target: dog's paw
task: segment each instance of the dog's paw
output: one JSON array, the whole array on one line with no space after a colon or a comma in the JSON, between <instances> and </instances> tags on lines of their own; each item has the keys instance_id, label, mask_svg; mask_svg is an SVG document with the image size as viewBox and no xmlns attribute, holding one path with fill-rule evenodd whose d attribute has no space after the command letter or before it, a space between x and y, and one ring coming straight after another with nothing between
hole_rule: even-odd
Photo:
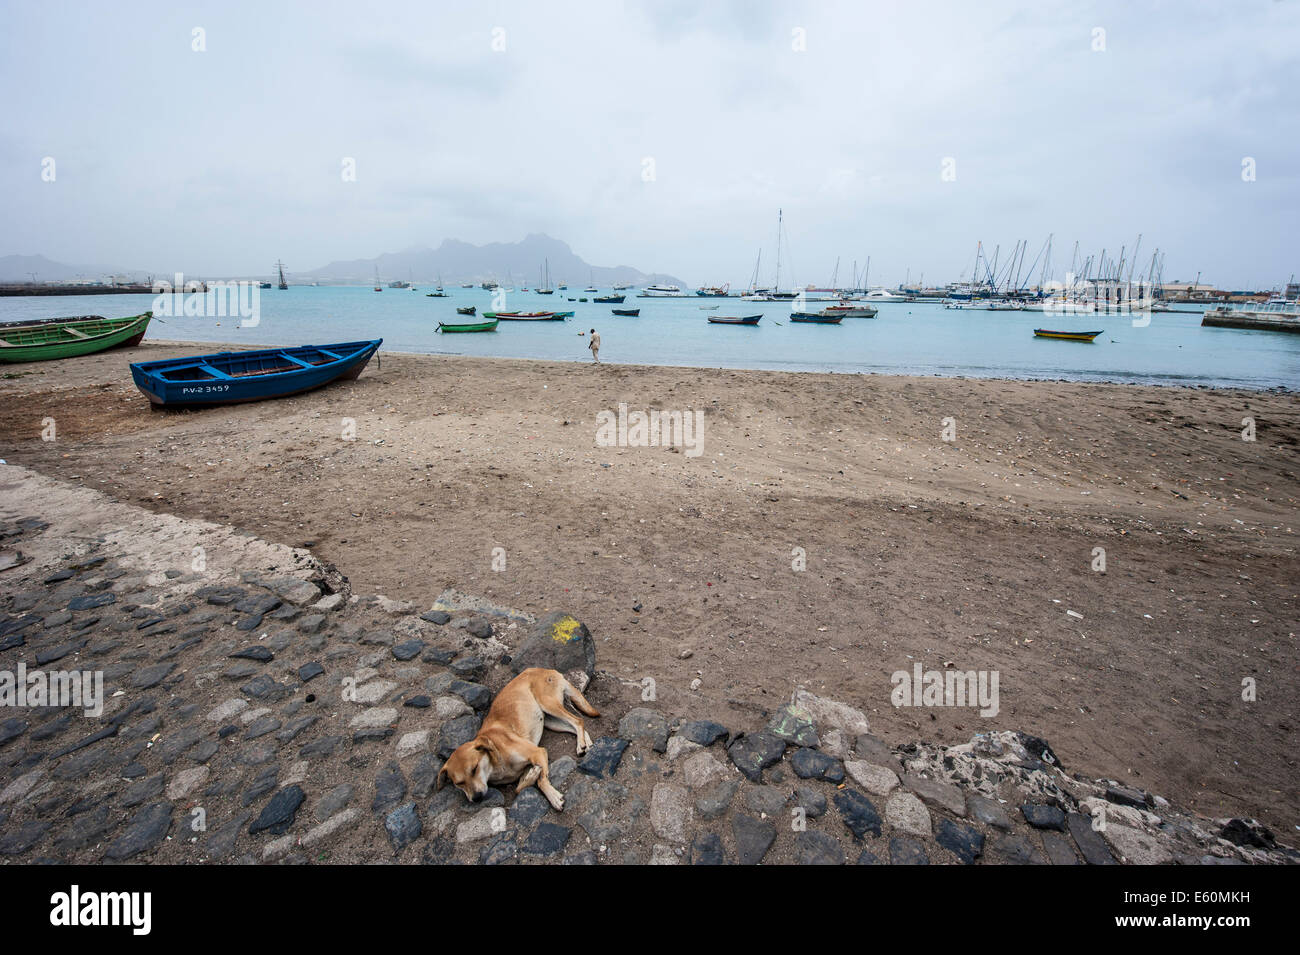
<instances>
[{"instance_id":1,"label":"dog's paw","mask_svg":"<svg viewBox=\"0 0 1300 955\"><path fill-rule=\"evenodd\" d=\"M563 811L564 805L564 798L563 794L556 792L554 798L548 797L548 799L556 812Z\"/></svg>"}]
</instances>

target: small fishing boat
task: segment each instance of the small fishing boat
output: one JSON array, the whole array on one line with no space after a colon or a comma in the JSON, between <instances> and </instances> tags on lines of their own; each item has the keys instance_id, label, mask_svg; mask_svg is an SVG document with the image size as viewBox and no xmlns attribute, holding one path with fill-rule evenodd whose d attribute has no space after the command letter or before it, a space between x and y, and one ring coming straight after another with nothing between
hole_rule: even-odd
<instances>
[{"instance_id":1,"label":"small fishing boat","mask_svg":"<svg viewBox=\"0 0 1300 955\"><path fill-rule=\"evenodd\" d=\"M481 332L494 331L498 325L498 320L494 318L490 320L472 323L438 323L437 331L446 333L473 332Z\"/></svg>"},{"instance_id":2,"label":"small fishing boat","mask_svg":"<svg viewBox=\"0 0 1300 955\"><path fill-rule=\"evenodd\" d=\"M22 322L0 324L0 362L25 362L66 358L89 354L116 347L131 347L141 342L152 316L152 311L136 316L110 319L99 316L87 316L33 320Z\"/></svg>"},{"instance_id":3,"label":"small fishing boat","mask_svg":"<svg viewBox=\"0 0 1300 955\"><path fill-rule=\"evenodd\" d=\"M485 319L495 319L515 321L561 321L571 313L559 313L545 311L531 313L509 312L486 312L482 314Z\"/></svg>"},{"instance_id":4,"label":"small fishing boat","mask_svg":"<svg viewBox=\"0 0 1300 955\"><path fill-rule=\"evenodd\" d=\"M456 311L458 315L474 316L476 313L476 306L468 306L466 307L457 307Z\"/></svg>"},{"instance_id":5,"label":"small fishing boat","mask_svg":"<svg viewBox=\"0 0 1300 955\"><path fill-rule=\"evenodd\" d=\"M1042 329L1034 329L1035 337L1076 341L1091 342L1105 330L1091 331L1061 331Z\"/></svg>"},{"instance_id":6,"label":"small fishing boat","mask_svg":"<svg viewBox=\"0 0 1300 955\"><path fill-rule=\"evenodd\" d=\"M839 324L845 316L841 314L829 314L824 311L816 313L792 312L789 316L791 323Z\"/></svg>"},{"instance_id":7,"label":"small fishing boat","mask_svg":"<svg viewBox=\"0 0 1300 955\"><path fill-rule=\"evenodd\" d=\"M561 311L553 313L556 319L566 319L571 318L575 315L575 311Z\"/></svg>"},{"instance_id":8,"label":"small fishing boat","mask_svg":"<svg viewBox=\"0 0 1300 955\"><path fill-rule=\"evenodd\" d=\"M823 312L847 317L875 318L879 311L871 306L841 304L826 307Z\"/></svg>"},{"instance_id":9,"label":"small fishing boat","mask_svg":"<svg viewBox=\"0 0 1300 955\"><path fill-rule=\"evenodd\" d=\"M593 302L607 304L622 304L625 300L625 296L621 295L609 295L607 296L597 296L593 298Z\"/></svg>"},{"instance_id":10,"label":"small fishing boat","mask_svg":"<svg viewBox=\"0 0 1300 955\"><path fill-rule=\"evenodd\" d=\"M712 311L716 310L721 306L717 305L713 305L709 306L699 306L700 310L708 311Z\"/></svg>"},{"instance_id":11,"label":"small fishing boat","mask_svg":"<svg viewBox=\"0 0 1300 955\"><path fill-rule=\"evenodd\" d=\"M211 354L130 364L133 381L155 407L193 407L247 402L299 394L334 382L356 379L382 343L378 340Z\"/></svg>"},{"instance_id":12,"label":"small fishing boat","mask_svg":"<svg viewBox=\"0 0 1300 955\"><path fill-rule=\"evenodd\" d=\"M640 308L635 309L612 309L612 314L616 316L627 317L639 317Z\"/></svg>"},{"instance_id":13,"label":"small fishing boat","mask_svg":"<svg viewBox=\"0 0 1300 955\"><path fill-rule=\"evenodd\" d=\"M741 317L733 316L707 316L708 323L720 324L743 325L757 326L762 316L761 314Z\"/></svg>"}]
</instances>

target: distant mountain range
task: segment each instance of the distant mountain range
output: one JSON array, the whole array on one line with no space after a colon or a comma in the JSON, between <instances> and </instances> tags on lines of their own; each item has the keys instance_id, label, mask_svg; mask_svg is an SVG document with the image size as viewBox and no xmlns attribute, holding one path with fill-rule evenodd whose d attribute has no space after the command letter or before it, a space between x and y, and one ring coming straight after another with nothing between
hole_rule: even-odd
<instances>
[{"instance_id":1,"label":"distant mountain range","mask_svg":"<svg viewBox=\"0 0 1300 955\"><path fill-rule=\"evenodd\" d=\"M293 278L335 282L373 283L377 267L381 282L412 280L422 285L441 280L444 285L497 281L504 285L523 285L534 288L543 280L542 269L548 262L552 287L562 283L579 288L592 284L604 289L615 285L675 284L685 288L685 283L673 276L661 273L645 273L631 266L598 266L590 264L573 252L567 243L542 234L531 234L518 243L490 243L478 246L456 240L444 240L438 248L417 247L372 258L332 262L308 273L294 273Z\"/></svg>"},{"instance_id":2,"label":"distant mountain range","mask_svg":"<svg viewBox=\"0 0 1300 955\"><path fill-rule=\"evenodd\" d=\"M664 273L645 273L631 266L598 266L587 263L564 242L542 234L531 234L519 242L477 246L456 240L444 240L438 248L416 247L371 258L335 261L311 271L286 270L291 284L307 282L368 284L374 282L376 267L382 282L410 279L424 286L441 280L447 286L493 280L506 285L537 286L541 280L541 271L548 260L552 287L564 283L579 289L591 283L606 289L617 283L638 286L650 284L669 284L687 287L682 280ZM41 255L0 255L0 283L35 282L106 281L115 276L120 281L146 281L153 275L171 279L170 271L158 270L154 272L62 264ZM216 273L190 276L186 278L271 278L270 269L262 273L243 276Z\"/></svg>"}]
</instances>

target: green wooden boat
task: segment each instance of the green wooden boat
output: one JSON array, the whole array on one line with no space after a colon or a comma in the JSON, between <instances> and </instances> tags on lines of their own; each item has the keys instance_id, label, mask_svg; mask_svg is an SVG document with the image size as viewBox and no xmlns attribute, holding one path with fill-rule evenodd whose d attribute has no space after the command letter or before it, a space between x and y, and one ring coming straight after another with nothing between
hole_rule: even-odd
<instances>
[{"instance_id":1,"label":"green wooden boat","mask_svg":"<svg viewBox=\"0 0 1300 955\"><path fill-rule=\"evenodd\" d=\"M89 354L116 347L134 346L140 342L152 317L152 311L136 316L110 319L99 316L87 316L34 320L24 322L0 324L0 362L27 362L66 358Z\"/></svg>"},{"instance_id":2,"label":"green wooden boat","mask_svg":"<svg viewBox=\"0 0 1300 955\"><path fill-rule=\"evenodd\" d=\"M439 322L437 330L445 333L460 332L484 332L496 330L499 321L495 318L486 321L471 323L450 324Z\"/></svg>"}]
</instances>

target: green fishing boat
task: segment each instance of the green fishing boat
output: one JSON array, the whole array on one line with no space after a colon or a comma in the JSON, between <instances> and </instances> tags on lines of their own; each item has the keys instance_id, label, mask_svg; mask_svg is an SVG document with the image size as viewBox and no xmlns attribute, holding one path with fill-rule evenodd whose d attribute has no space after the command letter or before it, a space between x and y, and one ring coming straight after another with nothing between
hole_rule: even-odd
<instances>
[{"instance_id":1,"label":"green fishing boat","mask_svg":"<svg viewBox=\"0 0 1300 955\"><path fill-rule=\"evenodd\" d=\"M46 319L0 324L0 362L27 362L66 358L89 354L116 347L134 346L140 342L152 317L152 311L137 316L111 319L98 316Z\"/></svg>"},{"instance_id":2,"label":"green fishing boat","mask_svg":"<svg viewBox=\"0 0 1300 955\"><path fill-rule=\"evenodd\" d=\"M486 321L471 323L445 323L439 322L437 330L444 333L463 332L484 332L496 330L499 321L495 318Z\"/></svg>"}]
</instances>

